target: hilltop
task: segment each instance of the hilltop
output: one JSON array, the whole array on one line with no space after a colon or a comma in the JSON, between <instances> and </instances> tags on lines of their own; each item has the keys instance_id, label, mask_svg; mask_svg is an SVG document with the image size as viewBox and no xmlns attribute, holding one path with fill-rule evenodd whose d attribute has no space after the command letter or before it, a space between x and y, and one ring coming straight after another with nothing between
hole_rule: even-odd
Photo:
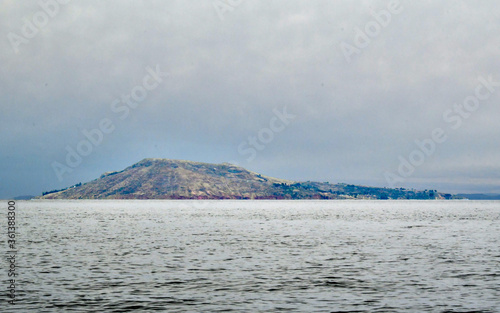
<instances>
[{"instance_id":1,"label":"hilltop","mask_svg":"<svg viewBox=\"0 0 500 313\"><path fill-rule=\"evenodd\" d=\"M360 186L344 184L332 184L324 182L299 182L265 176L228 163L214 164L180 160L160 159L145 159L121 171L104 173L99 178L84 184L78 184L65 189L46 192L39 198L44 199L451 199L452 195L439 193L435 190L425 191L408 190L401 188L395 189Z\"/></svg>"}]
</instances>

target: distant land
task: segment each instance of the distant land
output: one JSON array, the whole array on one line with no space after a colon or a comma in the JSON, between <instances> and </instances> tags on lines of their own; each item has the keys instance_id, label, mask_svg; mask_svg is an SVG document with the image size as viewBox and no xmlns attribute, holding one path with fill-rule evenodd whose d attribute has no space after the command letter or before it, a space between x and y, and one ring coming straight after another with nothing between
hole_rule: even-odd
<instances>
[{"instance_id":1,"label":"distant land","mask_svg":"<svg viewBox=\"0 0 500 313\"><path fill-rule=\"evenodd\" d=\"M20 195L22 196L18 196L11 198L14 200L29 200L34 198L37 196L27 195Z\"/></svg>"},{"instance_id":2,"label":"distant land","mask_svg":"<svg viewBox=\"0 0 500 313\"><path fill-rule=\"evenodd\" d=\"M471 200L500 200L500 194L481 194L475 193L477 194L457 194L457 197L460 197L465 198Z\"/></svg>"},{"instance_id":3,"label":"distant land","mask_svg":"<svg viewBox=\"0 0 500 313\"><path fill-rule=\"evenodd\" d=\"M180 160L160 159L145 159L119 172L106 172L99 178L84 184L80 183L61 190L56 190L45 192L37 199L383 199L460 199L461 197L432 190L419 191L402 188L384 188L361 186L341 183L333 184L326 182L301 182L275 178L262 175L228 163L214 164Z\"/></svg>"}]
</instances>

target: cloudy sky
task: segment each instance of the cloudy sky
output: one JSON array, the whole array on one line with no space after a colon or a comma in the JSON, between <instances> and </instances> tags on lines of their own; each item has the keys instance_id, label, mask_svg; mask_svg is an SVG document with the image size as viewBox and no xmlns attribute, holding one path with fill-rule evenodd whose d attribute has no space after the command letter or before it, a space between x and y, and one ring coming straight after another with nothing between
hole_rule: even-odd
<instances>
[{"instance_id":1,"label":"cloudy sky","mask_svg":"<svg viewBox=\"0 0 500 313\"><path fill-rule=\"evenodd\" d=\"M500 110L500 8L496 1L334 1L205 0L201 1L40 1L27 1L3 0L0 6L0 198L29 194L35 195L97 178L103 172L122 169L147 157L179 159L218 163L231 162L267 175L296 180L313 180L383 186L399 186L455 192L500 192L500 125L498 121Z\"/></svg>"}]
</instances>

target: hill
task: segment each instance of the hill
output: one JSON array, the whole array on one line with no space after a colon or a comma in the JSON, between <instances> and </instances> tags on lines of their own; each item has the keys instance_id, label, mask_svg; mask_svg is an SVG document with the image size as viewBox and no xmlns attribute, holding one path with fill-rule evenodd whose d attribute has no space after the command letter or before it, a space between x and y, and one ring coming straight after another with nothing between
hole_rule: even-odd
<instances>
[{"instance_id":1,"label":"hill","mask_svg":"<svg viewBox=\"0 0 500 313\"><path fill-rule=\"evenodd\" d=\"M39 198L44 199L449 199L454 197L449 194L443 194L433 190L418 191L414 190L381 188L341 184L335 184L316 182L298 182L265 176L228 163L218 164L213 164L180 160L158 159L145 159L121 171L104 173L100 178L84 184L78 184L65 189L46 192Z\"/></svg>"}]
</instances>

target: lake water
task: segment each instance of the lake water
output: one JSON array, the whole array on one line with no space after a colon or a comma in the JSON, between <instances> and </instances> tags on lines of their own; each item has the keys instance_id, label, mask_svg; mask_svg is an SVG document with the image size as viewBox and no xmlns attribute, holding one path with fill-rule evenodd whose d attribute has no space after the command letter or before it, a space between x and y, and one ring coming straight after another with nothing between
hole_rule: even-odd
<instances>
[{"instance_id":1,"label":"lake water","mask_svg":"<svg viewBox=\"0 0 500 313\"><path fill-rule=\"evenodd\" d=\"M1 293L2 312L149 312L153 311L182 312L500 312L500 202L493 201L184 201L18 201L17 206L18 239L17 270L17 305L7 305L5 292ZM6 239L6 200L0 215L1 232ZM7 263L4 259L2 289L6 291ZM2 237L2 250L7 248Z\"/></svg>"}]
</instances>

